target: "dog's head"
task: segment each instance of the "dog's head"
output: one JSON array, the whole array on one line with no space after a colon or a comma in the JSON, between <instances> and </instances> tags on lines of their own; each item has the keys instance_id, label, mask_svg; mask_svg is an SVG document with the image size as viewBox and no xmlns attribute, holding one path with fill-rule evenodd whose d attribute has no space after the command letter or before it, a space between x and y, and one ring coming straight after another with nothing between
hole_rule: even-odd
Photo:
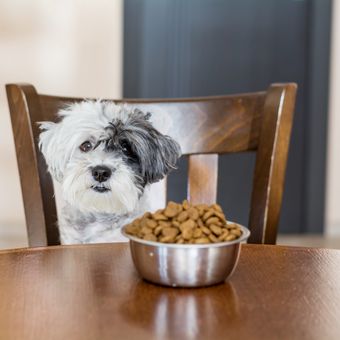
<instances>
[{"instance_id":1,"label":"dog's head","mask_svg":"<svg viewBox=\"0 0 340 340\"><path fill-rule=\"evenodd\" d=\"M81 210L89 212L101 212L122 214L134 210L139 199L143 192L146 185L156 182L163 178L170 170L175 168L180 152L179 144L168 136L162 134L154 128L149 120L150 114L146 114L137 109L130 109L124 105L115 105L114 103L97 101L84 101L71 105L58 113L61 119L59 123L47 122L42 122L40 127L43 131L40 135L39 146L46 160L49 171L56 180L61 182L64 199Z\"/></svg>"}]
</instances>

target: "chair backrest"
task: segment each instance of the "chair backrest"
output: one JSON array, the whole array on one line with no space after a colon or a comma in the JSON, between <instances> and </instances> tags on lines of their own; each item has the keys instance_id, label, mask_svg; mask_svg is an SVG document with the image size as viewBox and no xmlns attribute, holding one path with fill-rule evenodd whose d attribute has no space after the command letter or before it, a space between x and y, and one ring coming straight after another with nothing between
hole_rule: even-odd
<instances>
[{"instance_id":1,"label":"chair backrest","mask_svg":"<svg viewBox=\"0 0 340 340\"><path fill-rule=\"evenodd\" d=\"M193 203L212 203L216 202L218 165L218 154L252 151L256 152L256 159L248 227L251 231L250 243L275 243L282 198L287 157L291 131L297 86L293 83L286 84L272 84L267 91L243 94L185 99L155 100L130 99L115 101L119 102L123 101L151 113L156 127L162 132L168 134L177 140L181 146L184 155L189 155L188 198ZM39 246L59 244L56 207L54 196L53 184L43 157L38 147L39 128L37 122L47 120L55 121L58 109L68 103L83 100L79 98L68 98L38 94L35 88L28 84L10 84L6 86L11 117L23 197L29 242L29 246Z\"/></svg>"}]
</instances>

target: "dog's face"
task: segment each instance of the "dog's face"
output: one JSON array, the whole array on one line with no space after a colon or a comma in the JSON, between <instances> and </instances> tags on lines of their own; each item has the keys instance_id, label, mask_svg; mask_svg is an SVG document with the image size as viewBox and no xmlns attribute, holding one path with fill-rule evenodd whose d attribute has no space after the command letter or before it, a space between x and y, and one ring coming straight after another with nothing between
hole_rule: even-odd
<instances>
[{"instance_id":1,"label":"dog's face","mask_svg":"<svg viewBox=\"0 0 340 340\"><path fill-rule=\"evenodd\" d=\"M135 209L137 203L146 185L156 182L163 178L171 169L175 168L177 160L180 155L180 147L173 139L157 131L149 121L150 114L145 114L137 109L128 109L127 106L97 101L84 101L70 106L66 109L59 111L59 115L62 119L59 123L47 122L41 123L41 130L39 145L47 163L49 171L56 180L61 182L64 199L72 205L83 211L96 213L100 212L121 214L130 212Z\"/></svg>"}]
</instances>

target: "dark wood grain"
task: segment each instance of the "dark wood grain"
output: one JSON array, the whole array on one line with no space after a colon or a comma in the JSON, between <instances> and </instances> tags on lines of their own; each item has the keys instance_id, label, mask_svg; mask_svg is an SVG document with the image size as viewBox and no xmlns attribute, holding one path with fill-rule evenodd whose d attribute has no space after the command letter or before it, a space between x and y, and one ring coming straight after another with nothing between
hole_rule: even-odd
<instances>
[{"instance_id":1,"label":"dark wood grain","mask_svg":"<svg viewBox=\"0 0 340 340\"><path fill-rule=\"evenodd\" d=\"M190 155L188 197L196 203L203 202L209 203L216 200L217 184L217 154L251 151L256 151L257 155L250 212L249 225L252 235L249 241L253 243L275 243L281 205L285 171L295 99L296 84L274 84L269 87L268 91L244 94L184 99L122 100L113 102L126 102L128 106L137 107L141 110L151 112L154 125L162 132L170 135L180 143L184 155ZM12 84L6 86L11 115L22 187L29 241L30 246L51 245L58 243L57 218L53 193L53 187L42 155L38 149L38 133L37 122L44 120L56 120L56 113L64 104L83 100L79 98L67 98L38 94L32 85Z\"/></svg>"},{"instance_id":2,"label":"dark wood grain","mask_svg":"<svg viewBox=\"0 0 340 340\"><path fill-rule=\"evenodd\" d=\"M7 94L10 111L18 165L25 212L26 224L28 236L28 242L30 246L39 246L59 244L59 236L56 224L57 219L56 206L54 198L54 191L52 179L47 172L47 168L43 157L38 147L38 141L39 131L37 121L43 121L46 117L41 109L38 94L32 85L22 85L20 86L7 86Z\"/></svg>"},{"instance_id":3,"label":"dark wood grain","mask_svg":"<svg viewBox=\"0 0 340 340\"><path fill-rule=\"evenodd\" d=\"M194 204L198 204L203 203L208 204L212 204L216 202L217 194L217 184L218 162L218 154L210 154L208 155L193 155L189 156L188 181L188 200Z\"/></svg>"},{"instance_id":4,"label":"dark wood grain","mask_svg":"<svg viewBox=\"0 0 340 340\"><path fill-rule=\"evenodd\" d=\"M296 88L296 84L289 84L285 88L275 85L270 88L264 105L262 125L259 141L258 151L257 151L250 212L249 227L252 231L249 241L251 243L264 243L275 244L282 200L287 159L293 118L293 114L295 102Z\"/></svg>"},{"instance_id":5,"label":"dark wood grain","mask_svg":"<svg viewBox=\"0 0 340 340\"><path fill-rule=\"evenodd\" d=\"M139 278L133 266L127 244L65 246L7 251L0 251L0 339L9 339L178 339L340 339L340 272L340 251L335 250L300 248L264 245L243 245L238 266L230 280L222 284L207 288L192 289L166 288L150 284Z\"/></svg>"}]
</instances>

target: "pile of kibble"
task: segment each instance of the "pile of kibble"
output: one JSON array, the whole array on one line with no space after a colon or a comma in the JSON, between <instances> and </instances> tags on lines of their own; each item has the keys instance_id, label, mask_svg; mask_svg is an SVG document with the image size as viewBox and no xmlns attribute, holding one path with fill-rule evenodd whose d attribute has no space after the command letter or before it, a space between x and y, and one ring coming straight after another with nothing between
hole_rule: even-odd
<instances>
[{"instance_id":1,"label":"pile of kibble","mask_svg":"<svg viewBox=\"0 0 340 340\"><path fill-rule=\"evenodd\" d=\"M169 202L165 209L158 210L154 213L145 213L142 217L135 220L130 224L126 225L124 229L127 234L146 240L166 243L189 244L199 244L225 242L234 240L240 237L242 234L241 228L236 224L227 222L224 214L220 206L216 204L210 205L202 204L196 205L192 205L186 200L181 204Z\"/></svg>"}]
</instances>

